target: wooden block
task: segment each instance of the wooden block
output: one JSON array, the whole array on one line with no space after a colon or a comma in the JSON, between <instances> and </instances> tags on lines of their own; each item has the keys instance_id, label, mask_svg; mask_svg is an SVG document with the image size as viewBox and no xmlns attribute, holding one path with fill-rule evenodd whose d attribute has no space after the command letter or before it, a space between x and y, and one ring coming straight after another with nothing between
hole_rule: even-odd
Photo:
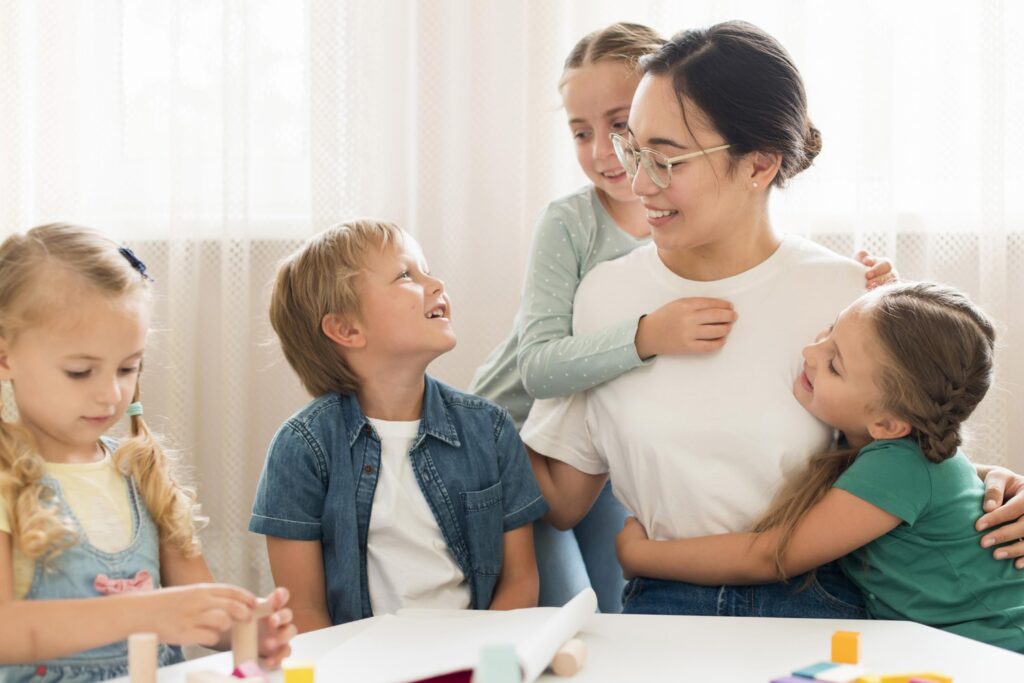
<instances>
[{"instance_id":1,"label":"wooden block","mask_svg":"<svg viewBox=\"0 0 1024 683\"><path fill-rule=\"evenodd\" d=\"M232 628L232 635L231 640L233 656L233 667L237 667L247 662L257 661L258 657L258 625L256 620L245 622L235 622Z\"/></svg>"},{"instance_id":2,"label":"wooden block","mask_svg":"<svg viewBox=\"0 0 1024 683\"><path fill-rule=\"evenodd\" d=\"M935 683L953 683L953 678L943 674L931 672L915 672L913 673L891 674L884 674L880 676L880 683L908 683L915 679L929 681Z\"/></svg>"},{"instance_id":3,"label":"wooden block","mask_svg":"<svg viewBox=\"0 0 1024 683\"><path fill-rule=\"evenodd\" d=\"M269 600L265 598L258 598L256 606L253 610L253 619L256 620L267 617L273 613L273 609Z\"/></svg>"},{"instance_id":4,"label":"wooden block","mask_svg":"<svg viewBox=\"0 0 1024 683\"><path fill-rule=\"evenodd\" d=\"M815 664L807 666L792 672L792 676L813 679L817 677L817 675L824 671L835 668L836 664L831 662L820 662Z\"/></svg>"},{"instance_id":5,"label":"wooden block","mask_svg":"<svg viewBox=\"0 0 1024 683\"><path fill-rule=\"evenodd\" d=\"M262 670L255 661L247 661L236 667L231 675L236 678L244 678L254 682L264 680L264 674Z\"/></svg>"},{"instance_id":6,"label":"wooden block","mask_svg":"<svg viewBox=\"0 0 1024 683\"><path fill-rule=\"evenodd\" d=\"M157 637L155 633L137 633L130 635L128 642L128 654L129 674L131 683L155 683L157 666Z\"/></svg>"},{"instance_id":7,"label":"wooden block","mask_svg":"<svg viewBox=\"0 0 1024 683\"><path fill-rule=\"evenodd\" d=\"M587 654L587 648L585 642L579 639L571 639L556 652L551 664L552 671L559 676L573 676L582 668L585 663Z\"/></svg>"},{"instance_id":8,"label":"wooden block","mask_svg":"<svg viewBox=\"0 0 1024 683\"><path fill-rule=\"evenodd\" d=\"M214 671L208 670L186 673L186 683L237 683L237 679L231 676Z\"/></svg>"},{"instance_id":9,"label":"wooden block","mask_svg":"<svg viewBox=\"0 0 1024 683\"><path fill-rule=\"evenodd\" d=\"M285 660L282 665L284 676L284 683L314 683L314 668L311 662L303 660Z\"/></svg>"},{"instance_id":10,"label":"wooden block","mask_svg":"<svg viewBox=\"0 0 1024 683\"><path fill-rule=\"evenodd\" d=\"M831 668L816 675L814 680L832 683L853 683L867 673L866 669L860 666L847 664L839 664Z\"/></svg>"},{"instance_id":11,"label":"wooden block","mask_svg":"<svg viewBox=\"0 0 1024 683\"><path fill-rule=\"evenodd\" d=\"M859 660L859 632L841 631L837 631L832 635L831 648L831 661L835 663L857 664Z\"/></svg>"}]
</instances>

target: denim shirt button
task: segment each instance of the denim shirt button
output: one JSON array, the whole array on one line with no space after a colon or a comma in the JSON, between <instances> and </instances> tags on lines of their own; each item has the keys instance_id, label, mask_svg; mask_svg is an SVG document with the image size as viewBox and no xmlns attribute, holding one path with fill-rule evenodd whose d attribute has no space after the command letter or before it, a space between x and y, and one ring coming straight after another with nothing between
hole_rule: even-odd
<instances>
[{"instance_id":1,"label":"denim shirt button","mask_svg":"<svg viewBox=\"0 0 1024 683\"><path fill-rule=\"evenodd\" d=\"M374 467L369 464L365 464L363 470L365 474L372 474L374 471Z\"/></svg>"}]
</instances>

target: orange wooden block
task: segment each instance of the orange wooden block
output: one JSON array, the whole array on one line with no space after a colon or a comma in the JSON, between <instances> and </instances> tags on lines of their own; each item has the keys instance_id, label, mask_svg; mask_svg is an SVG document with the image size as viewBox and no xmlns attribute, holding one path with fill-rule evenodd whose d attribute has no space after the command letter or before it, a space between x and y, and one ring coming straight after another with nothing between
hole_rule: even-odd
<instances>
[{"instance_id":1,"label":"orange wooden block","mask_svg":"<svg viewBox=\"0 0 1024 683\"><path fill-rule=\"evenodd\" d=\"M859 657L859 632L837 631L832 635L831 650L831 662L836 663L857 664Z\"/></svg>"}]
</instances>

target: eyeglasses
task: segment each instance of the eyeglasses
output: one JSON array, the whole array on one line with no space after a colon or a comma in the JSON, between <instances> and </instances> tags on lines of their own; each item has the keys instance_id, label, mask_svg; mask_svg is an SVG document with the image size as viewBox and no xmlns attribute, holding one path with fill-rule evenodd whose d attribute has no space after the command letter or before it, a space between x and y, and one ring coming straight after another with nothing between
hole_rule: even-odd
<instances>
[{"instance_id":1,"label":"eyeglasses","mask_svg":"<svg viewBox=\"0 0 1024 683\"><path fill-rule=\"evenodd\" d=\"M673 157L668 157L660 152L649 148L637 148L626 138L613 132L610 137L617 158L630 178L634 178L641 163L651 180L661 189L667 188L671 182L671 172L673 165L691 159L729 148L731 144L725 144Z\"/></svg>"}]
</instances>

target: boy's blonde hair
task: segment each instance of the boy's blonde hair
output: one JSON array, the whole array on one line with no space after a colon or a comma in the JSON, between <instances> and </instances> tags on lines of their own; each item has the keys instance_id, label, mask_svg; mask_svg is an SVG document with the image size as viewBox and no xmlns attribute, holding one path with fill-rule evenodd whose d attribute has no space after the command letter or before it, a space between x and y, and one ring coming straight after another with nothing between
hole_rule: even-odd
<instances>
[{"instance_id":1,"label":"boy's blonde hair","mask_svg":"<svg viewBox=\"0 0 1024 683\"><path fill-rule=\"evenodd\" d=\"M908 436L916 441L927 459L938 464L954 456L962 441L962 426L985 396L992 383L995 347L995 327L986 314L959 291L938 283L895 283L877 291L877 299L868 310L884 359L875 380L882 396L880 407L910 424L911 430ZM774 528L781 530L775 564L783 576L784 553L798 524L815 504L819 502L858 455L857 449L845 448L814 455L800 474L785 484L755 528L759 533Z\"/></svg>"},{"instance_id":2,"label":"boy's blonde hair","mask_svg":"<svg viewBox=\"0 0 1024 683\"><path fill-rule=\"evenodd\" d=\"M642 24L619 22L588 34L578 41L564 62L563 71L567 72L573 69L603 61L614 61L639 70L639 61L643 56L656 52L667 42L654 30Z\"/></svg>"},{"instance_id":3,"label":"boy's blonde hair","mask_svg":"<svg viewBox=\"0 0 1024 683\"><path fill-rule=\"evenodd\" d=\"M22 235L13 235L0 244L0 335L10 344L23 330L42 321L62 304L63 293L55 297L43 278L60 271L83 280L83 291L113 299L132 296L148 297L148 280L134 267L111 239L96 230L67 224L51 224L34 228ZM28 558L52 559L77 540L71 521L60 518L54 491L42 481L44 462L32 435L22 426L0 420L0 498L9 505L9 517L14 543ZM155 439L141 416L131 416L131 437L120 444L112 458L121 473L132 476L160 532L161 542L189 557L200 552L195 530L207 520L199 516L194 490L176 482L172 472L174 463ZM137 380L133 401L139 401L139 384Z\"/></svg>"},{"instance_id":4,"label":"boy's blonde hair","mask_svg":"<svg viewBox=\"0 0 1024 683\"><path fill-rule=\"evenodd\" d=\"M334 343L322 332L322 320L329 314L344 316L360 314L360 303L356 283L357 276L365 270L367 256L372 250L380 251L402 240L402 230L392 223L368 219L356 219L334 226L315 235L279 265L270 304L270 321L280 341L285 357L313 398L332 392L351 394L358 388L357 378Z\"/></svg>"}]
</instances>

